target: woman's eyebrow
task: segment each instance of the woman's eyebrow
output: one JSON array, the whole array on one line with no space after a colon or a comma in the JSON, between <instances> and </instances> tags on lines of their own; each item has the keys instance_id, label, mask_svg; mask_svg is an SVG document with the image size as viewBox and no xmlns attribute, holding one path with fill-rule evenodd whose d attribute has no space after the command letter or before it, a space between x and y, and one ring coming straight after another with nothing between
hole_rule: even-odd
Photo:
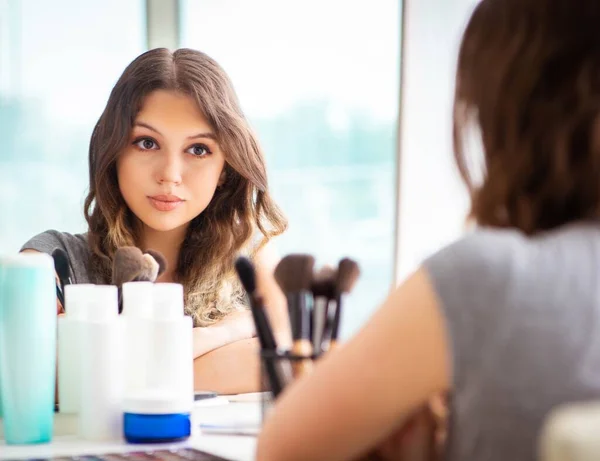
<instances>
[{"instance_id":1,"label":"woman's eyebrow","mask_svg":"<svg viewBox=\"0 0 600 461\"><path fill-rule=\"evenodd\" d=\"M136 121L134 124L134 126L143 127L148 129L162 136L162 135L159 130L158 130L147 123L146 123L142 121Z\"/></svg>"},{"instance_id":2,"label":"woman's eyebrow","mask_svg":"<svg viewBox=\"0 0 600 461\"><path fill-rule=\"evenodd\" d=\"M199 133L195 135L191 136L188 137L189 140L199 138L208 138L214 140L216 140L216 136L214 133L210 132L202 132L204 133Z\"/></svg>"},{"instance_id":3,"label":"woman's eyebrow","mask_svg":"<svg viewBox=\"0 0 600 461\"><path fill-rule=\"evenodd\" d=\"M186 138L190 140L200 138L206 138L211 139L216 141L216 135L212 132L201 132ZM161 132L147 123L142 121L136 121L133 126L143 127L148 129L162 136Z\"/></svg>"}]
</instances>

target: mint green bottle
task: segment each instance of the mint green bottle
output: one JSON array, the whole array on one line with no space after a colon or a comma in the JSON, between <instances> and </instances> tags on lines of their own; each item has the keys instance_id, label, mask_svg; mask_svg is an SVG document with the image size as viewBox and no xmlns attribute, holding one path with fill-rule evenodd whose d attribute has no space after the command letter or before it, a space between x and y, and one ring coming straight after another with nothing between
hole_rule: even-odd
<instances>
[{"instance_id":1,"label":"mint green bottle","mask_svg":"<svg viewBox=\"0 0 600 461\"><path fill-rule=\"evenodd\" d=\"M2 411L5 438L7 444L30 444L43 443L51 441L53 430L56 364L56 294L53 259L48 255L28 253L12 256L0 257L0 404Z\"/></svg>"}]
</instances>

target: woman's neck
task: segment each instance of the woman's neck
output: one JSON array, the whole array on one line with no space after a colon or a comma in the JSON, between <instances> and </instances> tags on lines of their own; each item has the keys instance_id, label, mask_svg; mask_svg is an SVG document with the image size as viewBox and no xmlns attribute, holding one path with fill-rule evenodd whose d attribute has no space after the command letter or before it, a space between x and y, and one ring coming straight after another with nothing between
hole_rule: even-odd
<instances>
[{"instance_id":1,"label":"woman's neck","mask_svg":"<svg viewBox=\"0 0 600 461\"><path fill-rule=\"evenodd\" d=\"M179 228L168 231L157 231L148 227L143 224L140 241L140 246L142 250L151 249L159 252L165 257L167 264L167 270L156 280L159 282L176 282L175 275L178 264L179 254L181 246L185 238L187 230L187 226L183 226Z\"/></svg>"}]
</instances>

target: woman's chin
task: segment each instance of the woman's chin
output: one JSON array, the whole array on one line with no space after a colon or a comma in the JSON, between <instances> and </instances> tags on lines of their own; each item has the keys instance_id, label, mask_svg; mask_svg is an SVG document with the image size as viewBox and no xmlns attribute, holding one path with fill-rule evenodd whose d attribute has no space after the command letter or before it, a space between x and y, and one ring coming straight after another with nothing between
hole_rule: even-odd
<instances>
[{"instance_id":1,"label":"woman's chin","mask_svg":"<svg viewBox=\"0 0 600 461\"><path fill-rule=\"evenodd\" d=\"M143 219L141 220L146 227L153 231L158 232L169 232L179 230L187 227L189 223L188 221L182 222L181 220L165 219Z\"/></svg>"}]
</instances>

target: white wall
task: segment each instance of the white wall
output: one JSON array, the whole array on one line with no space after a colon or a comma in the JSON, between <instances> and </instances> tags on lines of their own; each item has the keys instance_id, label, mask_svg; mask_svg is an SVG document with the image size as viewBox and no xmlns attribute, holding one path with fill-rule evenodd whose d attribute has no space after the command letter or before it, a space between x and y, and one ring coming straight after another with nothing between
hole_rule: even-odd
<instances>
[{"instance_id":1,"label":"white wall","mask_svg":"<svg viewBox=\"0 0 600 461\"><path fill-rule=\"evenodd\" d=\"M463 230L468 206L468 198L454 164L452 149L452 107L456 61L461 35L476 2L472 0L405 0L403 59L402 101L400 125L399 200L397 266L396 279L400 281L416 268L423 259L460 235Z\"/></svg>"}]
</instances>

